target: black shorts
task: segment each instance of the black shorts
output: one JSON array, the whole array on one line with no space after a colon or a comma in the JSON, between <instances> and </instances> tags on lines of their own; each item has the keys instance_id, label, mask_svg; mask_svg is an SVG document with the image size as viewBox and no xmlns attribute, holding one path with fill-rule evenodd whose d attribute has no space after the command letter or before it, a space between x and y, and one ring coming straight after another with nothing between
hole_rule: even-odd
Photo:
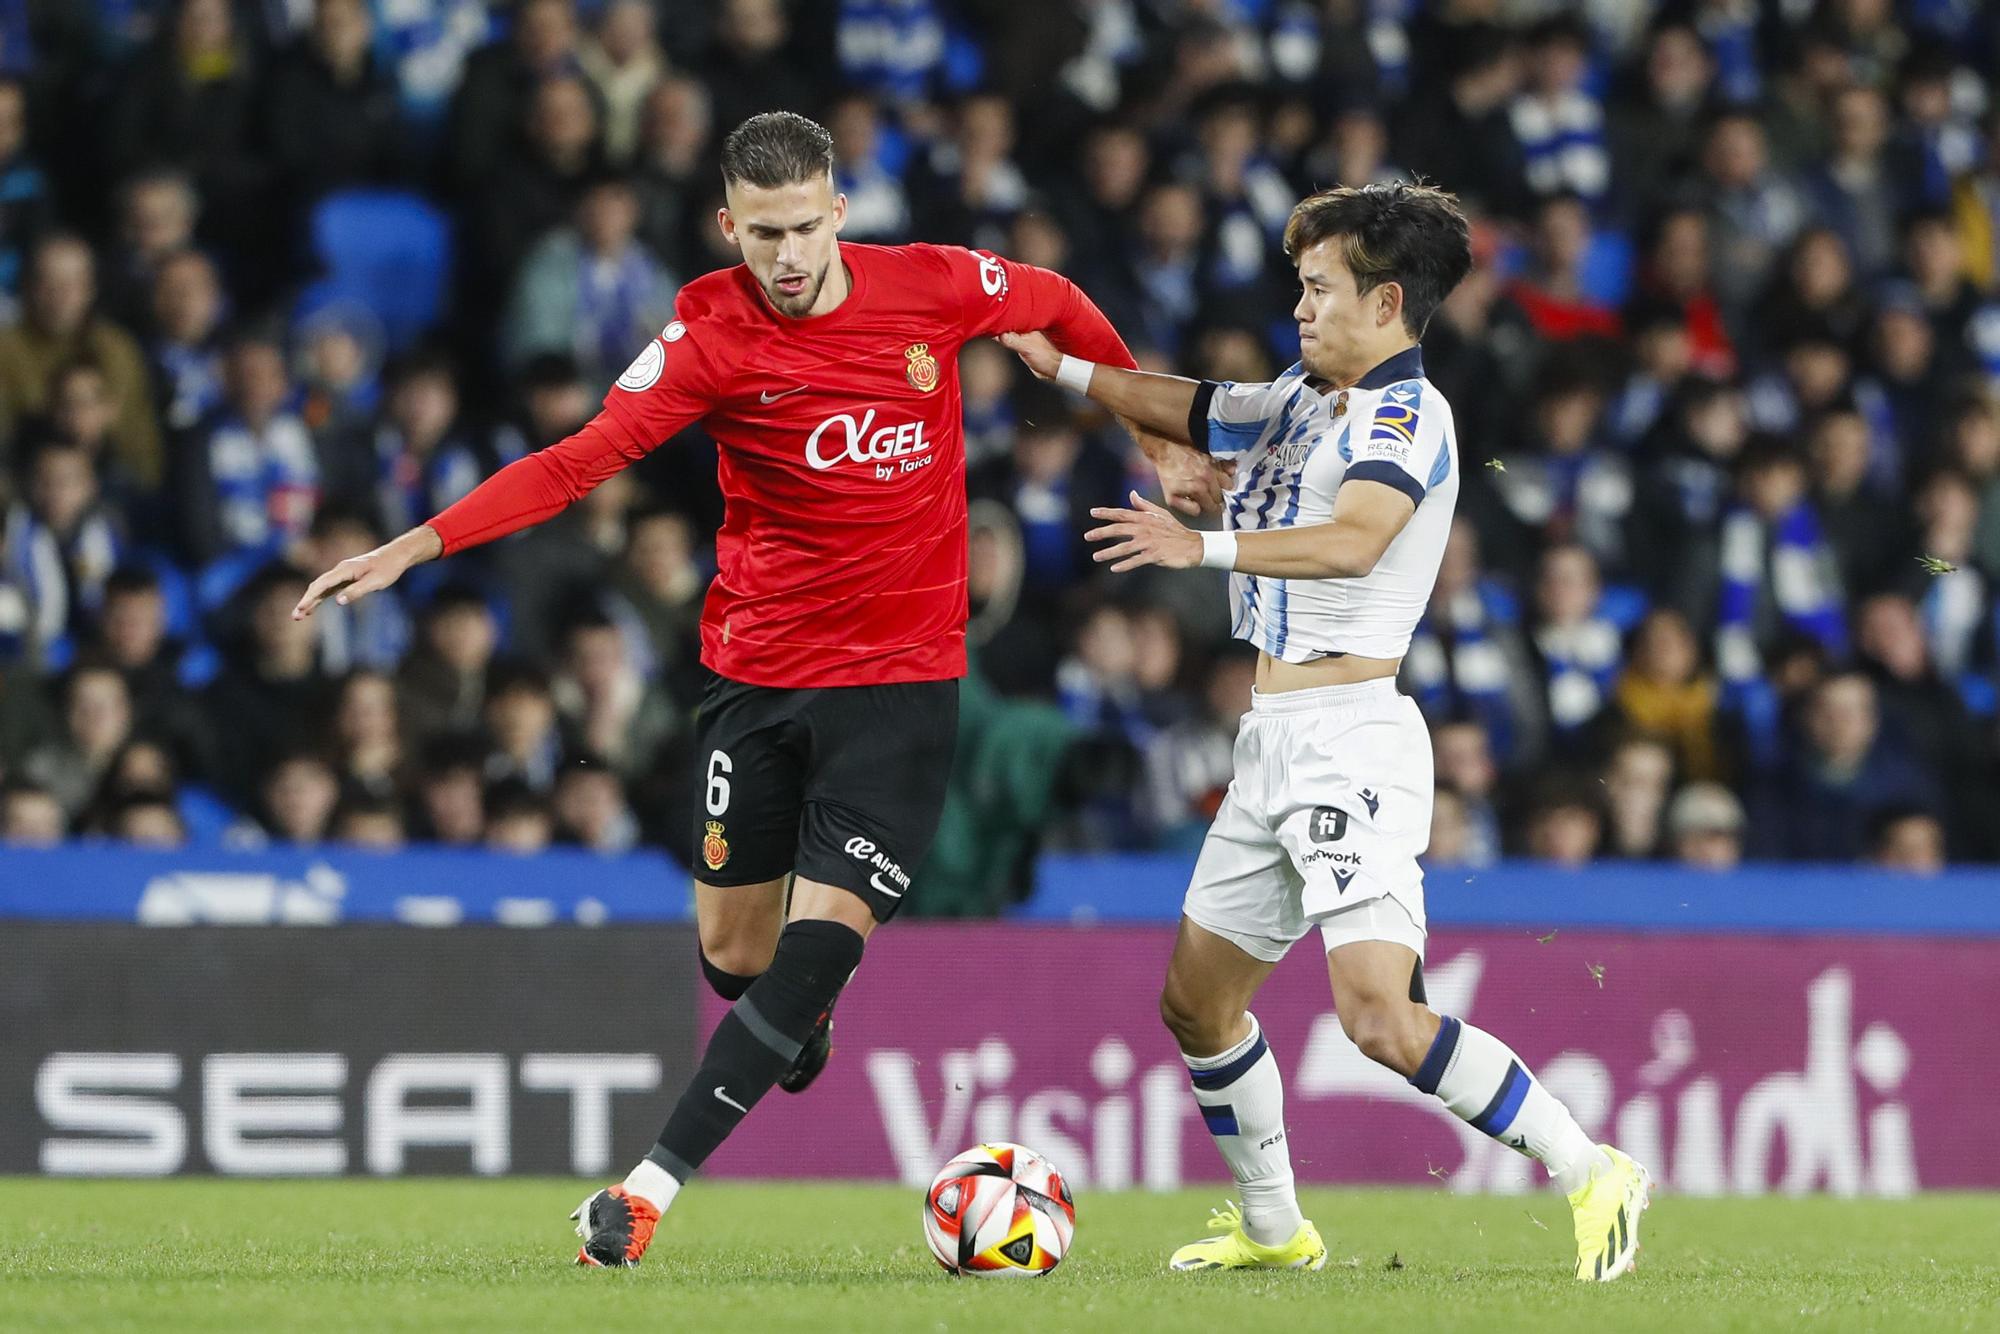
<instances>
[{"instance_id":1,"label":"black shorts","mask_svg":"<svg viewBox=\"0 0 2000 1334\"><path fill-rule=\"evenodd\" d=\"M696 725L696 754L702 769L696 819L693 873L700 882L723 887L763 883L791 874L849 889L866 902L877 921L887 921L901 905L936 833L954 753L958 718L957 681L795 689L745 685L709 672Z\"/></svg>"}]
</instances>

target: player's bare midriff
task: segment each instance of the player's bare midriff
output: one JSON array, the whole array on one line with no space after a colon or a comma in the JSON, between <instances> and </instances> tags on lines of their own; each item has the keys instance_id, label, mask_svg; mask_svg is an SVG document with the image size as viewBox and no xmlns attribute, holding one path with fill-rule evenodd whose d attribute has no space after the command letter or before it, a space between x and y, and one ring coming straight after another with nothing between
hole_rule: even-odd
<instances>
[{"instance_id":1,"label":"player's bare midriff","mask_svg":"<svg viewBox=\"0 0 2000 1334\"><path fill-rule=\"evenodd\" d=\"M1388 677L1394 677L1400 668L1401 658L1385 659L1346 655L1319 658L1303 663L1286 662L1260 650L1256 672L1255 687L1260 693L1271 694L1336 685L1352 684Z\"/></svg>"}]
</instances>

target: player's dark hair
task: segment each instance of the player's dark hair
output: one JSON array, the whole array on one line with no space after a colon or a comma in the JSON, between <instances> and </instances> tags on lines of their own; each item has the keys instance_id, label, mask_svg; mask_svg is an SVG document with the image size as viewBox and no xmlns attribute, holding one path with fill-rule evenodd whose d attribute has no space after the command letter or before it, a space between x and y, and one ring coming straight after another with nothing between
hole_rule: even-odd
<instances>
[{"instance_id":1,"label":"player's dark hair","mask_svg":"<svg viewBox=\"0 0 2000 1334\"><path fill-rule=\"evenodd\" d=\"M1455 196L1431 186L1394 183L1328 189L1303 199L1294 209L1284 232L1284 249L1295 263L1312 246L1337 237L1343 258L1362 294L1391 281L1402 286L1404 327L1414 336L1421 337L1432 315L1472 267L1469 226Z\"/></svg>"},{"instance_id":2,"label":"player's dark hair","mask_svg":"<svg viewBox=\"0 0 2000 1334\"><path fill-rule=\"evenodd\" d=\"M725 184L745 184L770 189L832 176L834 163L832 135L817 122L791 111L772 111L753 116L735 128L724 141L720 160Z\"/></svg>"}]
</instances>

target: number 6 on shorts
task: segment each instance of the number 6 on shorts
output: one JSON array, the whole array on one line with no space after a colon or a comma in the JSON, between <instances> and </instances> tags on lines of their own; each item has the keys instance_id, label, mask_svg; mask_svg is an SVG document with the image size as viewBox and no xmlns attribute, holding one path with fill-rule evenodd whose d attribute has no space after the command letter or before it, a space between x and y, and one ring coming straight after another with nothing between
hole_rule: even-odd
<instances>
[{"instance_id":1,"label":"number 6 on shorts","mask_svg":"<svg viewBox=\"0 0 2000 1334\"><path fill-rule=\"evenodd\" d=\"M707 768L706 809L710 816L720 816L726 812L730 801L730 784L727 775L733 772L733 764L725 751L718 749L711 753Z\"/></svg>"}]
</instances>

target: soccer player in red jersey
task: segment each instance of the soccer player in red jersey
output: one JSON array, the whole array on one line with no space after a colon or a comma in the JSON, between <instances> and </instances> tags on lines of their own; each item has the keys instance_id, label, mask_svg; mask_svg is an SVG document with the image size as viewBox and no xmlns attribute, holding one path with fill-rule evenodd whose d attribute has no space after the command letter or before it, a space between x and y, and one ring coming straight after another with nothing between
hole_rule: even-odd
<instances>
[{"instance_id":1,"label":"soccer player in red jersey","mask_svg":"<svg viewBox=\"0 0 2000 1334\"><path fill-rule=\"evenodd\" d=\"M506 467L430 522L319 576L296 608L301 617L330 595L341 605L393 583L410 567L541 523L696 419L718 441L726 513L700 633L708 679L695 736L703 766L695 897L704 976L732 1004L653 1150L621 1184L595 1194L578 1211L582 1264L636 1263L672 1197L773 1084L802 1090L826 1063L831 1006L860 961L867 935L897 910L936 831L954 746L967 610L967 508L957 352L969 338L1039 329L1076 357L1132 368L1129 350L1090 300L1061 275L955 247L844 245L835 239L845 217L827 131L804 117L779 111L752 117L729 135L722 152L726 199L717 221L745 262L690 282L678 295L675 318L616 381L600 414L573 436ZM1189 510L1220 499L1210 462L1194 449L1143 436L1170 500Z\"/></svg>"}]
</instances>

